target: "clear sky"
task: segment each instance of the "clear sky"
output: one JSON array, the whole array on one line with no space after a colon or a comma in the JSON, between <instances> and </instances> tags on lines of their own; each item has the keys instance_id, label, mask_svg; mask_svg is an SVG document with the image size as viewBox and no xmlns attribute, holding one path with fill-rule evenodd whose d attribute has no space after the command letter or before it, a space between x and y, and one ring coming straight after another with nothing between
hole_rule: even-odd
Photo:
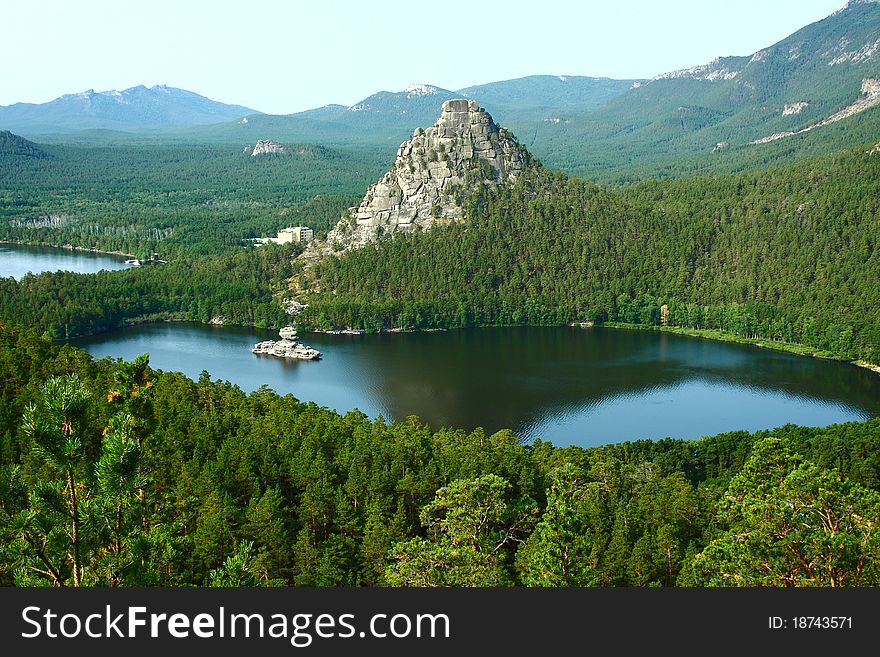
<instances>
[{"instance_id":1,"label":"clear sky","mask_svg":"<svg viewBox=\"0 0 880 657\"><path fill-rule=\"evenodd\" d=\"M352 104L379 90L398 91L417 81L454 90L481 83L538 74L647 78L666 71L705 63L720 55L748 55L841 8L845 0L529 0L432 0L343 1L339 0L15 0L2 6L3 36L0 40L0 106L17 102L44 102L65 93L126 88L140 84L166 84L269 113L290 113L331 103Z\"/></svg>"}]
</instances>

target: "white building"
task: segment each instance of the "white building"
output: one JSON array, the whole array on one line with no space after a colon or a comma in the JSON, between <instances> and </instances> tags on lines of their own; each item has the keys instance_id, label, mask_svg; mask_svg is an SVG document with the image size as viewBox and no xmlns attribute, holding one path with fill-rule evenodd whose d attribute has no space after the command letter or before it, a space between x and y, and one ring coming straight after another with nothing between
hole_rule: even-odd
<instances>
[{"instance_id":1,"label":"white building","mask_svg":"<svg viewBox=\"0 0 880 657\"><path fill-rule=\"evenodd\" d=\"M305 242L310 242L313 238L313 230L310 228L302 226L295 227L290 227L283 229L277 233L276 243L281 244L296 242L296 243Z\"/></svg>"}]
</instances>

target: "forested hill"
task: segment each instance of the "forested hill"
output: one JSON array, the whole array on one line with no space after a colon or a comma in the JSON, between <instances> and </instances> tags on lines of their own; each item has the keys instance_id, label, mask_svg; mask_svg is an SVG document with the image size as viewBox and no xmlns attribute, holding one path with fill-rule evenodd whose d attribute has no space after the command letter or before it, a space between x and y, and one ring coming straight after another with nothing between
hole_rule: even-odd
<instances>
[{"instance_id":1,"label":"forested hill","mask_svg":"<svg viewBox=\"0 0 880 657\"><path fill-rule=\"evenodd\" d=\"M0 158L30 157L35 158L45 157L47 155L34 143L8 131L0 131Z\"/></svg>"},{"instance_id":2,"label":"forested hill","mask_svg":"<svg viewBox=\"0 0 880 657\"><path fill-rule=\"evenodd\" d=\"M758 173L696 177L675 182L650 181L632 187L604 188L536 167L512 185L475 188L461 196L467 221L417 234L401 235L325 261L316 270L321 290L311 293L303 321L317 326L363 326L368 329L453 327L478 325L557 324L587 320L659 324L664 303L668 308L668 324L701 328L719 328L743 335L804 343L842 357L880 361L880 256L877 250L880 209L876 180L880 180L880 153L866 145L857 150Z\"/></svg>"}]
</instances>

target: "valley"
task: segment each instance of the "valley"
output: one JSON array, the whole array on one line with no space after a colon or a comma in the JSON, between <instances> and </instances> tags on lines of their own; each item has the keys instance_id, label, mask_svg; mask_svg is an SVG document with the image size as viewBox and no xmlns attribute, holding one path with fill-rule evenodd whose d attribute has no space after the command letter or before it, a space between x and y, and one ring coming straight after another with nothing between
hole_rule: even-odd
<instances>
[{"instance_id":1,"label":"valley","mask_svg":"<svg viewBox=\"0 0 880 657\"><path fill-rule=\"evenodd\" d=\"M839 10L758 51L642 78L536 74L451 89L423 83L291 114L270 114L163 84L66 94L47 102L0 106L0 586L382 586L460 587L543 586L859 586L880 584L880 376L880 143L880 2L852 0ZM321 353L321 360L276 359L250 350L291 324Z\"/></svg>"}]
</instances>

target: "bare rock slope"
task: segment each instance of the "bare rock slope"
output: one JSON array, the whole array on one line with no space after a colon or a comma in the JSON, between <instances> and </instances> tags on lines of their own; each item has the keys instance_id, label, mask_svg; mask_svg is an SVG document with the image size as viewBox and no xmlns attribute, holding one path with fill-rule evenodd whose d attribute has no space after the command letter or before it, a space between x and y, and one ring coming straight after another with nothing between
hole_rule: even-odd
<instances>
[{"instance_id":1,"label":"bare rock slope","mask_svg":"<svg viewBox=\"0 0 880 657\"><path fill-rule=\"evenodd\" d=\"M481 180L490 185L512 182L521 174L529 159L527 151L504 129L497 126L488 113L473 100L449 100L443 103L441 115L433 127L415 130L412 137L399 147L395 163L381 179L369 188L360 205L351 209L329 233L325 241L314 245L302 257L311 258L360 247L382 236L399 232L430 229L433 225L462 220L462 210L456 198L464 186Z\"/></svg>"}]
</instances>

